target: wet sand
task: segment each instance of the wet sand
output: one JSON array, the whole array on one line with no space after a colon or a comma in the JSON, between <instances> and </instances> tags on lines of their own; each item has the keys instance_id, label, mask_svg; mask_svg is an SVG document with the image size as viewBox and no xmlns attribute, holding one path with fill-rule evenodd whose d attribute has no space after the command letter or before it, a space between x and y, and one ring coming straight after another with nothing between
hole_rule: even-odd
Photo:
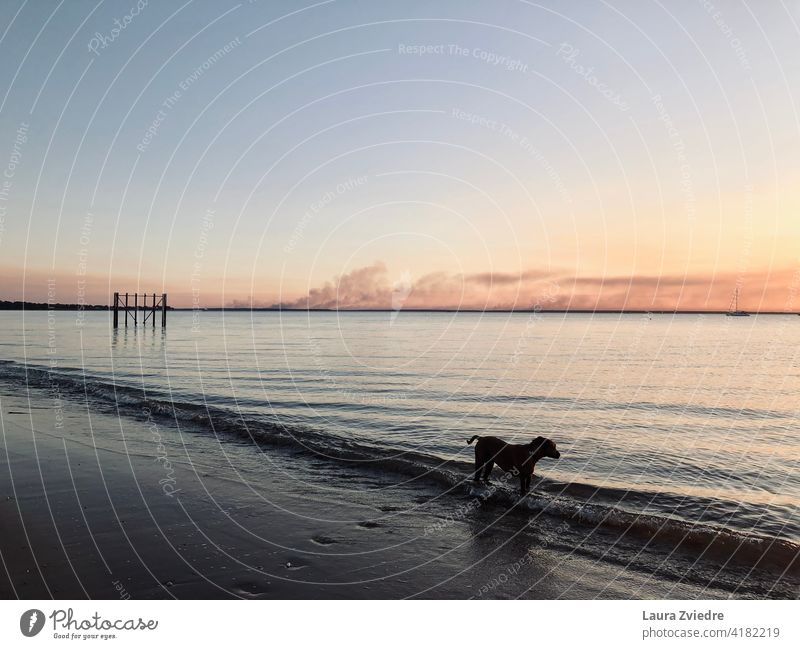
<instances>
[{"instance_id":1,"label":"wet sand","mask_svg":"<svg viewBox=\"0 0 800 649\"><path fill-rule=\"evenodd\" d=\"M125 452L118 442L148 435L146 423L87 410L86 405L65 401L56 409L50 397L34 391L12 394L4 385L0 395L2 430L0 454L0 555L0 595L4 598L473 598L722 597L726 594L677 583L552 548L511 527L495 534L491 517L478 510L453 521L425 484L396 484L393 476L359 476L349 471L327 469L325 483L315 483L310 472L301 480L288 480L271 466L256 474L230 472L223 464L193 463L191 454L174 459L167 472L154 447L153 454ZM276 462L309 464L307 460L276 456ZM88 430L95 443L85 442Z\"/></svg>"}]
</instances>

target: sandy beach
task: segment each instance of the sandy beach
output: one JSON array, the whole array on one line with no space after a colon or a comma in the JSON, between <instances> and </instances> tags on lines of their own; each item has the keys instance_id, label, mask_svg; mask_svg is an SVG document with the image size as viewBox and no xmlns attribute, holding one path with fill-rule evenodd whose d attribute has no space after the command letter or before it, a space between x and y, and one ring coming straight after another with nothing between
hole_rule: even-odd
<instances>
[{"instance_id":1,"label":"sandy beach","mask_svg":"<svg viewBox=\"0 0 800 649\"><path fill-rule=\"evenodd\" d=\"M302 483L281 474L281 462L308 462L298 457L276 459L271 471L235 476L221 468L175 457L166 464L155 442L152 455L114 450L116 441L153 436L152 424L86 410L85 405L64 400L57 404L38 391L12 393L5 386L0 398L2 410L2 454L0 458L0 516L4 531L0 543L4 569L0 579L0 596L7 598L474 598L717 597L726 594L666 580L549 548L545 538L531 544L530 530L513 529L514 515L495 523L496 515L476 510L468 519L452 515L429 488L418 483L393 485L390 476L360 477L341 471L339 484ZM80 441L89 429L97 443Z\"/></svg>"}]
</instances>

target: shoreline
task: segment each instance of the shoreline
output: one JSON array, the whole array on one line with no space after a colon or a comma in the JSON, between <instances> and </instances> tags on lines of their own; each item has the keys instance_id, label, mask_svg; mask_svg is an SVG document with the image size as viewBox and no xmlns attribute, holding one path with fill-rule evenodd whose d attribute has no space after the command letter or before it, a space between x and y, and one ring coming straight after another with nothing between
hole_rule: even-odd
<instances>
[{"instance_id":1,"label":"shoreline","mask_svg":"<svg viewBox=\"0 0 800 649\"><path fill-rule=\"evenodd\" d=\"M32 389L27 396L16 396L0 385L2 448L0 455L0 517L4 529L0 549L5 569L0 577L1 598L184 598L377 599L562 598L726 598L732 594L649 574L555 548L545 535L533 540L525 518L477 508L466 517L452 516L459 504L441 500L424 484L405 484L389 476L358 476L289 454L269 455L265 472L245 473L224 465L223 459L232 461L241 447L221 445L218 465L200 452L179 456L174 445L161 448L176 433L158 424L163 440L155 442L149 423L88 410L85 405L64 400L60 405L60 428L55 430L53 404ZM137 440L154 442L150 452L132 450ZM95 442L79 440L88 425ZM190 448L192 433L179 432ZM129 451L117 446L122 439Z\"/></svg>"}]
</instances>

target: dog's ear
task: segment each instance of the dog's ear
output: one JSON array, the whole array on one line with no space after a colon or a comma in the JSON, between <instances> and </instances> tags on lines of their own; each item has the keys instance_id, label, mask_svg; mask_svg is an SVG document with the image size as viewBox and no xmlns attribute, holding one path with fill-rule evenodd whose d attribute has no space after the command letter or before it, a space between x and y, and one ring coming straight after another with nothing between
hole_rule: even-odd
<instances>
[{"instance_id":1,"label":"dog's ear","mask_svg":"<svg viewBox=\"0 0 800 649\"><path fill-rule=\"evenodd\" d=\"M539 436L530 442L529 446L533 452L534 451L540 448L545 442L545 438Z\"/></svg>"}]
</instances>

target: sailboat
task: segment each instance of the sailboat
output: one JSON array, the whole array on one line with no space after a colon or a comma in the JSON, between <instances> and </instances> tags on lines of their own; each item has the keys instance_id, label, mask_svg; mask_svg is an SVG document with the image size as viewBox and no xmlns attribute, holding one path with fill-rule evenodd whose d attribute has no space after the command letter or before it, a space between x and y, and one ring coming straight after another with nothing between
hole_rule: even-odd
<instances>
[{"instance_id":1,"label":"sailboat","mask_svg":"<svg viewBox=\"0 0 800 649\"><path fill-rule=\"evenodd\" d=\"M739 288L737 286L728 311L726 312L726 316L739 317L745 317L751 315L745 311L739 310L738 303L739 292Z\"/></svg>"}]
</instances>

